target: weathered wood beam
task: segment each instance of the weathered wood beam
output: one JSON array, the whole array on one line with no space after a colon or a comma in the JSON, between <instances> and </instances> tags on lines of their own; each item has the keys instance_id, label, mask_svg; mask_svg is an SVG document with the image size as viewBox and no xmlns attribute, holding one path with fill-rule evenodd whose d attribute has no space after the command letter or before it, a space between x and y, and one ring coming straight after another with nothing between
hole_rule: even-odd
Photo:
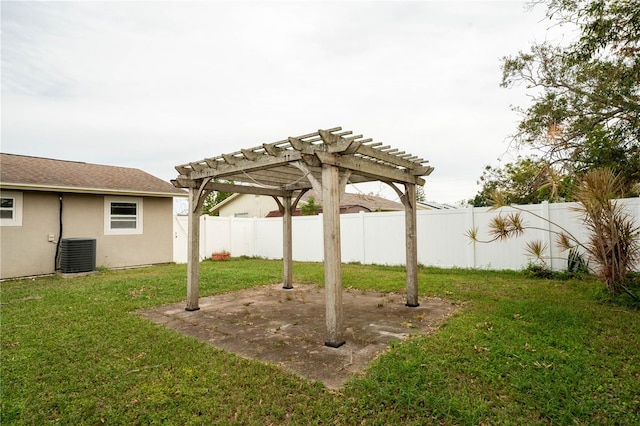
<instances>
[{"instance_id":1,"label":"weathered wood beam","mask_svg":"<svg viewBox=\"0 0 640 426\"><path fill-rule=\"evenodd\" d=\"M193 163L190 163L191 168L195 171L201 171L205 169L207 167L204 165L200 164L196 162L191 162Z\"/></svg>"},{"instance_id":2,"label":"weathered wood beam","mask_svg":"<svg viewBox=\"0 0 640 426\"><path fill-rule=\"evenodd\" d=\"M263 144L263 147L268 154L272 156L277 156L278 154L279 153L283 151L283 150L284 149L279 147L274 144Z\"/></svg>"},{"instance_id":3,"label":"weathered wood beam","mask_svg":"<svg viewBox=\"0 0 640 426\"><path fill-rule=\"evenodd\" d=\"M312 137L320 135L319 134L319 132L313 132L304 135L298 136L295 138L302 139L308 138ZM337 132L342 130L342 127L336 127L328 129L326 129L322 131L331 132ZM348 132L351 133L351 131Z\"/></svg>"},{"instance_id":4,"label":"weathered wood beam","mask_svg":"<svg viewBox=\"0 0 640 426\"><path fill-rule=\"evenodd\" d=\"M310 167L315 167L320 168L322 164L319 160L316 155L307 154L303 154L302 158L305 164Z\"/></svg>"},{"instance_id":5,"label":"weathered wood beam","mask_svg":"<svg viewBox=\"0 0 640 426\"><path fill-rule=\"evenodd\" d=\"M283 289L293 289L293 278L292 267L293 263L292 246L292 217L293 213L292 210L291 193L289 193L283 197L283 203L278 203L282 207L281 211L283 216Z\"/></svg>"},{"instance_id":6,"label":"weathered wood beam","mask_svg":"<svg viewBox=\"0 0 640 426\"><path fill-rule=\"evenodd\" d=\"M279 212L284 215L285 208L284 207L283 203L281 202L279 197L275 196L271 196L273 200L277 203ZM286 195L282 198L286 199Z\"/></svg>"},{"instance_id":7,"label":"weathered wood beam","mask_svg":"<svg viewBox=\"0 0 640 426\"><path fill-rule=\"evenodd\" d=\"M358 141L351 141L346 148L342 151L341 150L341 154L346 155L354 154L354 153L358 152L358 151L362 145L362 142Z\"/></svg>"},{"instance_id":8,"label":"weathered wood beam","mask_svg":"<svg viewBox=\"0 0 640 426\"><path fill-rule=\"evenodd\" d=\"M405 194L401 199L405 207L405 227L406 259L406 293L407 299L406 306L411 307L415 307L419 306L418 297L418 268L417 245L416 197L416 185L405 183Z\"/></svg>"},{"instance_id":9,"label":"weathered wood beam","mask_svg":"<svg viewBox=\"0 0 640 426\"><path fill-rule=\"evenodd\" d=\"M412 184L404 184L405 190L404 192L393 183L388 181L382 181L393 189L398 195L405 208L405 220L406 270L406 291L407 299L406 306L413 307L419 306L418 299L418 273L417 242L417 226L416 213L417 209L416 186Z\"/></svg>"},{"instance_id":10,"label":"weathered wood beam","mask_svg":"<svg viewBox=\"0 0 640 426\"><path fill-rule=\"evenodd\" d=\"M365 139L361 139L356 141L360 143L362 144L365 144L373 141L373 139L372 138L369 138ZM351 140L353 138L346 138L347 140ZM362 137L361 135L360 137Z\"/></svg>"},{"instance_id":11,"label":"weathered wood beam","mask_svg":"<svg viewBox=\"0 0 640 426\"><path fill-rule=\"evenodd\" d=\"M222 178L227 176L231 176L237 173L249 173L256 170L262 170L272 168L279 166L286 165L290 162L300 160L302 156L301 152L290 150L285 150L275 156L263 155L255 161L252 161L241 158L233 157L237 160L234 165L221 163L217 169L206 169L200 172L192 172L187 176L192 179L196 179L206 177L211 177Z\"/></svg>"},{"instance_id":12,"label":"weathered wood beam","mask_svg":"<svg viewBox=\"0 0 640 426\"><path fill-rule=\"evenodd\" d=\"M276 202L283 217L283 289L293 289L293 270L292 219L293 213L302 195L309 190L306 189L298 192L296 199L292 201L293 191L290 191L282 197L282 203L278 197L273 197Z\"/></svg>"},{"instance_id":13,"label":"weathered wood beam","mask_svg":"<svg viewBox=\"0 0 640 426\"><path fill-rule=\"evenodd\" d=\"M283 189L275 188L268 188L246 185L240 185L217 182L210 182L206 185L206 189L214 191L230 192L235 193L251 194L258 195L278 196L283 197L289 192Z\"/></svg>"},{"instance_id":14,"label":"weathered wood beam","mask_svg":"<svg viewBox=\"0 0 640 426\"><path fill-rule=\"evenodd\" d=\"M409 161L405 159L391 153L397 151L397 149L386 151L382 149L376 148L366 145L362 145L357 152L362 155L370 157L375 158L382 161L409 169L415 169L417 170L420 166L420 164L412 161Z\"/></svg>"},{"instance_id":15,"label":"weathered wood beam","mask_svg":"<svg viewBox=\"0 0 640 426\"><path fill-rule=\"evenodd\" d=\"M194 311L199 310L199 275L200 253L199 247L200 229L200 214L203 202L206 197L211 191L206 188L206 181L203 180L199 185L193 185L189 190L188 242L187 243L188 268L187 277L187 303L185 309L187 311Z\"/></svg>"},{"instance_id":16,"label":"weathered wood beam","mask_svg":"<svg viewBox=\"0 0 640 426\"><path fill-rule=\"evenodd\" d=\"M214 169L218 167L219 163L220 162L212 158L205 158L205 163L209 166L207 167L212 168Z\"/></svg>"},{"instance_id":17,"label":"weathered wood beam","mask_svg":"<svg viewBox=\"0 0 640 426\"><path fill-rule=\"evenodd\" d=\"M300 190L299 190L297 195L295 199L292 204L292 209L295 210L300 200L304 194L308 192L312 188L304 188Z\"/></svg>"},{"instance_id":18,"label":"weathered wood beam","mask_svg":"<svg viewBox=\"0 0 640 426\"><path fill-rule=\"evenodd\" d=\"M188 175L192 170L192 168L190 167L186 167L186 165L180 165L174 167L176 171L182 175Z\"/></svg>"},{"instance_id":19,"label":"weathered wood beam","mask_svg":"<svg viewBox=\"0 0 640 426\"><path fill-rule=\"evenodd\" d=\"M198 188L198 180L194 180L181 176L171 182L177 187L180 188Z\"/></svg>"},{"instance_id":20,"label":"weathered wood beam","mask_svg":"<svg viewBox=\"0 0 640 426\"><path fill-rule=\"evenodd\" d=\"M419 166L421 167L414 168L412 171L413 174L417 176L428 176L433 172L434 168L435 167L429 166Z\"/></svg>"},{"instance_id":21,"label":"weathered wood beam","mask_svg":"<svg viewBox=\"0 0 640 426\"><path fill-rule=\"evenodd\" d=\"M291 164L298 168L303 172L305 177L306 177L313 188L317 195L321 199L317 200L321 203L323 194L322 188L322 184L313 174L308 168L304 162L295 162Z\"/></svg>"},{"instance_id":22,"label":"weathered wood beam","mask_svg":"<svg viewBox=\"0 0 640 426\"><path fill-rule=\"evenodd\" d=\"M325 345L334 348L342 346L345 342L343 338L343 317L342 294L340 226L339 191L339 169L333 165L323 164L322 171L323 217L324 255L325 294L327 335Z\"/></svg>"},{"instance_id":23,"label":"weathered wood beam","mask_svg":"<svg viewBox=\"0 0 640 426\"><path fill-rule=\"evenodd\" d=\"M245 158L246 159L250 161L254 161L256 160L263 155L263 154L255 152L255 151L245 149L241 149L242 154Z\"/></svg>"},{"instance_id":24,"label":"weathered wood beam","mask_svg":"<svg viewBox=\"0 0 640 426\"><path fill-rule=\"evenodd\" d=\"M333 134L333 133L323 130L319 130L318 132L322 140L325 144L330 146L335 145L342 140L341 136Z\"/></svg>"},{"instance_id":25,"label":"weathered wood beam","mask_svg":"<svg viewBox=\"0 0 640 426\"><path fill-rule=\"evenodd\" d=\"M291 184L285 185L283 188L284 190L289 191L304 190L308 190L312 189L312 187L309 181L305 179L305 180Z\"/></svg>"},{"instance_id":26,"label":"weathered wood beam","mask_svg":"<svg viewBox=\"0 0 640 426\"><path fill-rule=\"evenodd\" d=\"M237 163L238 159L238 158L232 155L228 154L222 154L222 157L226 163L230 165L234 165Z\"/></svg>"},{"instance_id":27,"label":"weathered wood beam","mask_svg":"<svg viewBox=\"0 0 640 426\"><path fill-rule=\"evenodd\" d=\"M306 154L313 154L315 150L313 144L311 143L298 138L290 137L289 136L289 141L292 147L297 151Z\"/></svg>"},{"instance_id":28,"label":"weathered wood beam","mask_svg":"<svg viewBox=\"0 0 640 426\"><path fill-rule=\"evenodd\" d=\"M188 270L187 275L187 301L185 311L194 311L199 309L199 243L200 231L199 214L194 207L194 203L197 203L197 194L198 190L195 188L190 188L189 193L189 204L188 233L189 237L187 241Z\"/></svg>"},{"instance_id":29,"label":"weathered wood beam","mask_svg":"<svg viewBox=\"0 0 640 426\"><path fill-rule=\"evenodd\" d=\"M280 167L276 169L270 169L255 171L252 172L250 177L253 178L253 182L257 184L276 186L280 186L302 178L304 176L299 169L293 167L289 168L282 168Z\"/></svg>"},{"instance_id":30,"label":"weathered wood beam","mask_svg":"<svg viewBox=\"0 0 640 426\"><path fill-rule=\"evenodd\" d=\"M424 185L425 181L419 177L412 174L404 170L399 170L390 166L382 164L374 163L369 160L360 157L350 156L343 156L319 151L315 153L323 164L329 164L354 171L354 172L370 176L374 179L381 180L388 180L397 182L418 184L419 185Z\"/></svg>"}]
</instances>

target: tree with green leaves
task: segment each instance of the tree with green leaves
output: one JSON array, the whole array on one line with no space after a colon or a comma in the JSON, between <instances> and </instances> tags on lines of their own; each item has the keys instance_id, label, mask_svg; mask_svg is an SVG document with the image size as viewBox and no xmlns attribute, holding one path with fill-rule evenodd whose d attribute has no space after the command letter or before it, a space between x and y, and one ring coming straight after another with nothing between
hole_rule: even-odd
<instances>
[{"instance_id":1,"label":"tree with green leaves","mask_svg":"<svg viewBox=\"0 0 640 426\"><path fill-rule=\"evenodd\" d=\"M556 175L578 178L593 169L606 167L620 175L623 183L623 196L639 195L640 186L640 2L636 0L541 0L533 3L546 5L548 19L558 25L570 25L577 30L578 39L564 46L556 46L546 42L533 44L529 50L503 59L501 85L506 88L525 84L532 98L532 104L527 108L514 108L523 116L513 137L516 148L532 148L537 151L546 168L555 170Z\"/></svg>"},{"instance_id":2,"label":"tree with green leaves","mask_svg":"<svg viewBox=\"0 0 640 426\"><path fill-rule=\"evenodd\" d=\"M206 197L203 203L201 211L201 215L213 215L217 216L219 213L213 214L212 210L215 206L231 196L234 192L213 191ZM225 181L224 183L234 184L233 181Z\"/></svg>"},{"instance_id":3,"label":"tree with green leaves","mask_svg":"<svg viewBox=\"0 0 640 426\"><path fill-rule=\"evenodd\" d=\"M416 186L416 201L420 203L423 203L427 201L426 198L425 189L424 191L424 186Z\"/></svg>"},{"instance_id":4,"label":"tree with green leaves","mask_svg":"<svg viewBox=\"0 0 640 426\"><path fill-rule=\"evenodd\" d=\"M302 215L317 215L322 207L322 205L316 202L314 198L315 197L309 197L307 201L304 203L302 203L301 207L300 207Z\"/></svg>"},{"instance_id":5,"label":"tree with green leaves","mask_svg":"<svg viewBox=\"0 0 640 426\"><path fill-rule=\"evenodd\" d=\"M533 204L545 201L561 201L566 199L572 188L572 182L568 176L560 175L544 160L533 157L518 157L517 161L509 163L499 168L486 166L480 179L482 190L478 192L474 198L469 200L469 204L479 208L494 205L496 196L500 196L506 204Z\"/></svg>"}]
</instances>

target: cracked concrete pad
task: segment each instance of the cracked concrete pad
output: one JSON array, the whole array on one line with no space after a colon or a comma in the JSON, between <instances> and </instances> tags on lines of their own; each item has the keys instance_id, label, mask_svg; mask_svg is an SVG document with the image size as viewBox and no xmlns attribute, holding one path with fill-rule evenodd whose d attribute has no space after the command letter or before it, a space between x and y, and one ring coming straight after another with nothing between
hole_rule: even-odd
<instances>
[{"instance_id":1,"label":"cracked concrete pad","mask_svg":"<svg viewBox=\"0 0 640 426\"><path fill-rule=\"evenodd\" d=\"M440 323L457 308L451 303L438 298L421 298L419 307L406 307L404 294L380 293L351 289L343 289L344 337L346 344L338 348L331 348L324 345L326 331L324 289L309 285L296 285L290 290L283 289L279 283L200 299L200 310L191 312L184 311L184 302L138 312L150 320L240 356L274 364L308 379L321 381L329 388L338 388L353 375L363 372L372 360L385 350L391 340L402 341L412 335L432 333Z\"/></svg>"}]
</instances>

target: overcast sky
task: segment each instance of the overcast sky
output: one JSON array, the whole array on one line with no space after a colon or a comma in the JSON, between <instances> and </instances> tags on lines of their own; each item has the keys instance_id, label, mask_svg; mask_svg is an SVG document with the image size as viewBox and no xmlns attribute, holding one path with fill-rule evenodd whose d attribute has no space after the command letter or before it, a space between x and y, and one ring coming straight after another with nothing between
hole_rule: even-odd
<instances>
[{"instance_id":1,"label":"overcast sky","mask_svg":"<svg viewBox=\"0 0 640 426\"><path fill-rule=\"evenodd\" d=\"M529 11L521 1L325 2L1 2L2 102L1 152L139 168L168 181L178 175L173 166L330 127L338 126L427 159L435 169L424 188L428 200L452 203L473 197L479 188L476 182L486 164L498 165L513 158L505 154L519 117L509 107L528 103L524 89L500 89L500 58L527 48L531 42L550 38L542 7ZM350 192L379 192L381 185L353 188Z\"/></svg>"}]
</instances>

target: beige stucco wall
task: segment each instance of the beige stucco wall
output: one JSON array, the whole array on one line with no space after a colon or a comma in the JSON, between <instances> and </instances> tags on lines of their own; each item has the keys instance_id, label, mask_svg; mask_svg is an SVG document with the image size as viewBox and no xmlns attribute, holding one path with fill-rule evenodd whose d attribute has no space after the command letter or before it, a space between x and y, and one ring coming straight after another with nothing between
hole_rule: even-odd
<instances>
[{"instance_id":1,"label":"beige stucco wall","mask_svg":"<svg viewBox=\"0 0 640 426\"><path fill-rule=\"evenodd\" d=\"M147 197L143 198L143 233L136 235L105 235L104 226L104 209L105 197L100 195L70 194L63 194L63 229L62 238L83 237L96 239L96 266L112 268L171 262L173 255L173 200L169 198L161 198ZM24 191L23 196L23 217L22 226L0 227L0 278L46 274L55 272L54 260L59 233L59 202L58 195L53 193ZM53 235L54 242L48 242L49 235Z\"/></svg>"},{"instance_id":2,"label":"beige stucco wall","mask_svg":"<svg viewBox=\"0 0 640 426\"><path fill-rule=\"evenodd\" d=\"M56 194L46 193L23 192L22 226L0 226L0 278L51 273L55 270L54 260L57 244L47 241L49 232L53 234L56 242L58 235L58 198Z\"/></svg>"},{"instance_id":3,"label":"beige stucco wall","mask_svg":"<svg viewBox=\"0 0 640 426\"><path fill-rule=\"evenodd\" d=\"M239 215L247 215L242 217L257 218L265 217L269 212L278 209L278 205L272 197L249 194L241 194L236 197L227 205L220 207L219 214L222 217L235 217Z\"/></svg>"}]
</instances>

